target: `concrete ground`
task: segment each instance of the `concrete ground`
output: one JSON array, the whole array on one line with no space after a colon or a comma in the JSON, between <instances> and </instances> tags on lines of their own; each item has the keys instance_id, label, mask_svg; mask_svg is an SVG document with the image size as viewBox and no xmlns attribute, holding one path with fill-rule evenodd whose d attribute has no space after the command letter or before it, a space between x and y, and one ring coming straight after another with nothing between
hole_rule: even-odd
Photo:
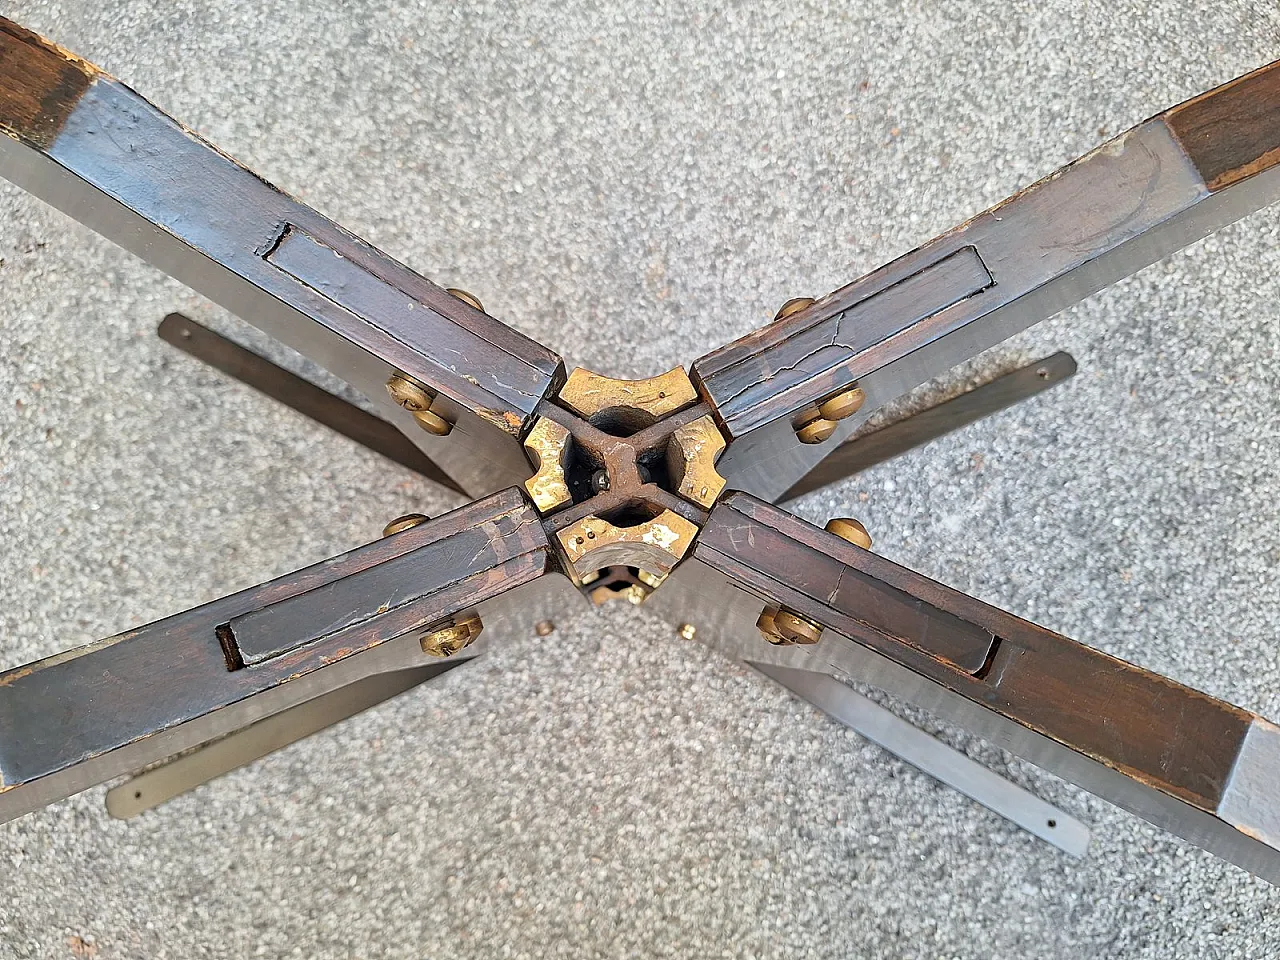
<instances>
[{"instance_id":1,"label":"concrete ground","mask_svg":"<svg viewBox=\"0 0 1280 960\"><path fill-rule=\"evenodd\" d=\"M1261 881L954 729L945 738L1093 825L1090 857L1074 862L635 610L612 609L563 622L550 639L516 642L469 668L128 823L106 817L100 788L0 828L0 957L274 957L1266 957L1280 955L1280 893ZM0 10L102 65L268 178L438 281L475 291L492 313L588 367L626 377L657 373L759 325L788 297L825 292L901 253L1164 107L1280 56L1280 9L1267 3L1169 0L651 5L309 3L2 0ZM1065 348L1080 360L1080 376L1042 398L799 503L807 519L856 511L887 556L1023 616L1268 715L1280 718L1280 451L1276 421L1280 383L1280 210L1255 215L980 358L962 374L973 378ZM256 583L376 537L386 519L414 509L437 514L457 500L163 346L153 328L173 308L244 336L243 324L42 204L3 184L0 206L0 667L20 664Z\"/></svg>"}]
</instances>

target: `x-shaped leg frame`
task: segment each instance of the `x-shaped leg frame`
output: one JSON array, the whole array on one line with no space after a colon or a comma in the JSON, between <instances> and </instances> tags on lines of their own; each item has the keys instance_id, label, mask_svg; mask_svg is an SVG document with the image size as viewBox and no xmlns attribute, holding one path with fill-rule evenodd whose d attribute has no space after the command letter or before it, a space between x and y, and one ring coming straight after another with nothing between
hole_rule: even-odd
<instances>
[{"instance_id":1,"label":"x-shaped leg frame","mask_svg":"<svg viewBox=\"0 0 1280 960\"><path fill-rule=\"evenodd\" d=\"M1080 853L1088 833L1047 806L1005 797L973 769L854 692L848 682L866 682L968 729L1273 882L1280 882L1280 728L1258 716L1019 619L877 556L858 521L838 517L819 530L776 505L1043 390L1073 373L1071 358L1059 354L891 426L866 430L871 412L996 343L1280 196L1280 64L1273 64L1160 114L959 227L820 300L791 300L772 323L681 368L641 381L620 381L565 366L557 354L495 320L466 292L441 289L266 183L94 66L5 20L0 26L0 173L318 362L366 396L375 413L348 405L178 315L165 319L162 337L374 449L476 500L441 517L397 517L382 539L325 562L95 644L0 673L0 820L13 818L117 776L145 771L107 795L111 811L123 816L465 663L505 637L543 631L584 599L641 601L669 618L685 638L702 640L959 785L1065 848Z\"/></svg>"}]
</instances>

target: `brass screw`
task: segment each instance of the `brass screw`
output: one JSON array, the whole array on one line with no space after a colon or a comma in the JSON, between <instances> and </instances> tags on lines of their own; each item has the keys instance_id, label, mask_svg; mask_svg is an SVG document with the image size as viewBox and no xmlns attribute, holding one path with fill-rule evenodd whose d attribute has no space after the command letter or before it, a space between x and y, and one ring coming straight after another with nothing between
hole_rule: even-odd
<instances>
[{"instance_id":1,"label":"brass screw","mask_svg":"<svg viewBox=\"0 0 1280 960\"><path fill-rule=\"evenodd\" d=\"M549 620L541 620L535 626L535 632L538 637L546 637L555 631L555 624Z\"/></svg>"},{"instance_id":2,"label":"brass screw","mask_svg":"<svg viewBox=\"0 0 1280 960\"><path fill-rule=\"evenodd\" d=\"M424 386L410 379L404 374L397 372L390 377L386 383L386 390L399 406L413 413L427 411L435 399L435 395Z\"/></svg>"},{"instance_id":3,"label":"brass screw","mask_svg":"<svg viewBox=\"0 0 1280 960\"><path fill-rule=\"evenodd\" d=\"M437 436L444 436L450 433L453 425L429 409L435 398L435 394L403 373L397 372L388 379L386 386L389 394L399 406L412 413L415 419L423 429Z\"/></svg>"},{"instance_id":4,"label":"brass screw","mask_svg":"<svg viewBox=\"0 0 1280 960\"><path fill-rule=\"evenodd\" d=\"M411 513L395 518L384 527L383 536L386 537L417 526L429 520L428 516L416 513Z\"/></svg>"},{"instance_id":5,"label":"brass screw","mask_svg":"<svg viewBox=\"0 0 1280 960\"><path fill-rule=\"evenodd\" d=\"M427 654L438 657L449 657L470 645L482 632L483 627L479 618L474 616L464 620L452 622L423 635L420 639L421 648Z\"/></svg>"},{"instance_id":6,"label":"brass screw","mask_svg":"<svg viewBox=\"0 0 1280 960\"><path fill-rule=\"evenodd\" d=\"M861 408L866 399L865 392L859 387L853 386L830 397L819 403L818 408L819 415L823 418L833 421L839 421L853 415Z\"/></svg>"},{"instance_id":7,"label":"brass screw","mask_svg":"<svg viewBox=\"0 0 1280 960\"><path fill-rule=\"evenodd\" d=\"M691 641L696 637L697 629L693 624L687 623L683 623L678 628L677 633L685 640Z\"/></svg>"},{"instance_id":8,"label":"brass screw","mask_svg":"<svg viewBox=\"0 0 1280 960\"><path fill-rule=\"evenodd\" d=\"M836 427L836 422L819 417L800 427L797 431L797 438L804 444L816 444L824 442L834 434Z\"/></svg>"},{"instance_id":9,"label":"brass screw","mask_svg":"<svg viewBox=\"0 0 1280 960\"><path fill-rule=\"evenodd\" d=\"M812 621L788 610L776 608L766 608L758 618L757 626L765 640L774 645L817 644L821 638L822 628Z\"/></svg>"},{"instance_id":10,"label":"brass screw","mask_svg":"<svg viewBox=\"0 0 1280 960\"><path fill-rule=\"evenodd\" d=\"M860 521L852 518L831 518L825 526L825 530L865 550L870 550L872 543L872 539L865 527Z\"/></svg>"},{"instance_id":11,"label":"brass screw","mask_svg":"<svg viewBox=\"0 0 1280 960\"><path fill-rule=\"evenodd\" d=\"M784 319L806 308L815 302L815 298L802 297L789 299L780 307L775 316L775 321Z\"/></svg>"},{"instance_id":12,"label":"brass screw","mask_svg":"<svg viewBox=\"0 0 1280 960\"><path fill-rule=\"evenodd\" d=\"M469 305L482 312L484 311L481 301L472 294L464 290L457 288L447 288L446 292Z\"/></svg>"},{"instance_id":13,"label":"brass screw","mask_svg":"<svg viewBox=\"0 0 1280 960\"><path fill-rule=\"evenodd\" d=\"M786 641L797 644L817 644L821 638L822 628L812 621L784 609L775 613L773 618L778 634Z\"/></svg>"}]
</instances>

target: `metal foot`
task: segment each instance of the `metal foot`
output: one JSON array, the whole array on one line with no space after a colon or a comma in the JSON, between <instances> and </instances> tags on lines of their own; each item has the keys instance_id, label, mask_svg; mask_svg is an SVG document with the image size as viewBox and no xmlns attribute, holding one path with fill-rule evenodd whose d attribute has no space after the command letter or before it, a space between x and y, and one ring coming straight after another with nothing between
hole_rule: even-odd
<instances>
[{"instance_id":1,"label":"metal foot","mask_svg":"<svg viewBox=\"0 0 1280 960\"><path fill-rule=\"evenodd\" d=\"M459 493L465 492L393 425L334 395L179 313L171 313L164 318L157 331L160 338L193 357L375 452Z\"/></svg>"},{"instance_id":2,"label":"metal foot","mask_svg":"<svg viewBox=\"0 0 1280 960\"><path fill-rule=\"evenodd\" d=\"M752 667L855 731L929 775L955 789L1075 858L1085 856L1091 835L1086 824L1001 777L826 674L752 662Z\"/></svg>"},{"instance_id":3,"label":"metal foot","mask_svg":"<svg viewBox=\"0 0 1280 960\"><path fill-rule=\"evenodd\" d=\"M1066 352L1058 352L1034 364L1020 368L959 396L875 431L854 437L840 446L779 498L783 502L847 478L1031 397L1070 378L1078 370L1074 359Z\"/></svg>"},{"instance_id":4,"label":"metal foot","mask_svg":"<svg viewBox=\"0 0 1280 960\"><path fill-rule=\"evenodd\" d=\"M109 814L119 819L128 819L212 780L299 741L437 677L467 660L374 675L254 723L240 730L162 762L108 791L105 803Z\"/></svg>"}]
</instances>

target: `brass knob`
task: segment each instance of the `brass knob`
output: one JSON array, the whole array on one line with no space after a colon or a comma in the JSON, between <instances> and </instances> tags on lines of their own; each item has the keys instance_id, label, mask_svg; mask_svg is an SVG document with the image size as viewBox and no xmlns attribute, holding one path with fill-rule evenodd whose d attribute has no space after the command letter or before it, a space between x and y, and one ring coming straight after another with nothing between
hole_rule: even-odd
<instances>
[{"instance_id":1,"label":"brass knob","mask_svg":"<svg viewBox=\"0 0 1280 960\"><path fill-rule=\"evenodd\" d=\"M818 408L819 415L827 420L838 421L853 415L862 407L866 398L865 393L860 387L854 386L834 395L819 403Z\"/></svg>"},{"instance_id":2,"label":"brass knob","mask_svg":"<svg viewBox=\"0 0 1280 960\"><path fill-rule=\"evenodd\" d=\"M869 550L872 545L872 539L865 527L860 521L852 518L831 518L825 526L825 530L864 550Z\"/></svg>"},{"instance_id":3,"label":"brass knob","mask_svg":"<svg viewBox=\"0 0 1280 960\"><path fill-rule=\"evenodd\" d=\"M447 288L446 292L480 311L484 312L483 306L480 300L472 294L464 290L457 288Z\"/></svg>"},{"instance_id":4,"label":"brass knob","mask_svg":"<svg viewBox=\"0 0 1280 960\"><path fill-rule=\"evenodd\" d=\"M802 297L789 299L780 307L775 316L774 320L778 321L795 314L806 308L815 302L815 298Z\"/></svg>"},{"instance_id":5,"label":"brass knob","mask_svg":"<svg viewBox=\"0 0 1280 960\"><path fill-rule=\"evenodd\" d=\"M383 536L389 536L417 526L429 520L428 516L422 514L412 513L395 518L384 527Z\"/></svg>"},{"instance_id":6,"label":"brass knob","mask_svg":"<svg viewBox=\"0 0 1280 960\"><path fill-rule=\"evenodd\" d=\"M389 394L396 403L404 409L414 413L427 411L435 399L435 395L424 386L412 380L404 374L397 372L386 381L386 388Z\"/></svg>"},{"instance_id":7,"label":"brass knob","mask_svg":"<svg viewBox=\"0 0 1280 960\"><path fill-rule=\"evenodd\" d=\"M812 621L784 609L774 614L774 623L779 635L789 642L797 644L817 644L821 638L822 628Z\"/></svg>"},{"instance_id":8,"label":"brass knob","mask_svg":"<svg viewBox=\"0 0 1280 960\"><path fill-rule=\"evenodd\" d=\"M443 418L429 410L423 410L413 412L414 418L423 429L436 436L446 436L451 432L453 425Z\"/></svg>"},{"instance_id":9,"label":"brass knob","mask_svg":"<svg viewBox=\"0 0 1280 960\"><path fill-rule=\"evenodd\" d=\"M805 424L797 430L797 438L804 444L816 444L824 442L834 434L837 424L831 420L819 417Z\"/></svg>"},{"instance_id":10,"label":"brass knob","mask_svg":"<svg viewBox=\"0 0 1280 960\"><path fill-rule=\"evenodd\" d=\"M386 388L389 394L398 405L413 414L414 418L424 430L438 436L445 436L451 432L453 425L437 414L431 412L430 407L437 397L433 392L407 375L398 371L386 381Z\"/></svg>"},{"instance_id":11,"label":"brass knob","mask_svg":"<svg viewBox=\"0 0 1280 960\"><path fill-rule=\"evenodd\" d=\"M468 646L481 634L483 626L479 618L474 616L460 621L454 621L425 634L420 639L421 649L427 654L441 658L451 656Z\"/></svg>"},{"instance_id":12,"label":"brass knob","mask_svg":"<svg viewBox=\"0 0 1280 960\"><path fill-rule=\"evenodd\" d=\"M683 623L678 628L677 633L682 638L690 641L694 639L697 633L697 627L690 623Z\"/></svg>"},{"instance_id":13,"label":"brass knob","mask_svg":"<svg viewBox=\"0 0 1280 960\"><path fill-rule=\"evenodd\" d=\"M766 608L758 618L757 627L766 641L775 645L816 644L821 640L822 627L806 618L787 610L779 608Z\"/></svg>"}]
</instances>

